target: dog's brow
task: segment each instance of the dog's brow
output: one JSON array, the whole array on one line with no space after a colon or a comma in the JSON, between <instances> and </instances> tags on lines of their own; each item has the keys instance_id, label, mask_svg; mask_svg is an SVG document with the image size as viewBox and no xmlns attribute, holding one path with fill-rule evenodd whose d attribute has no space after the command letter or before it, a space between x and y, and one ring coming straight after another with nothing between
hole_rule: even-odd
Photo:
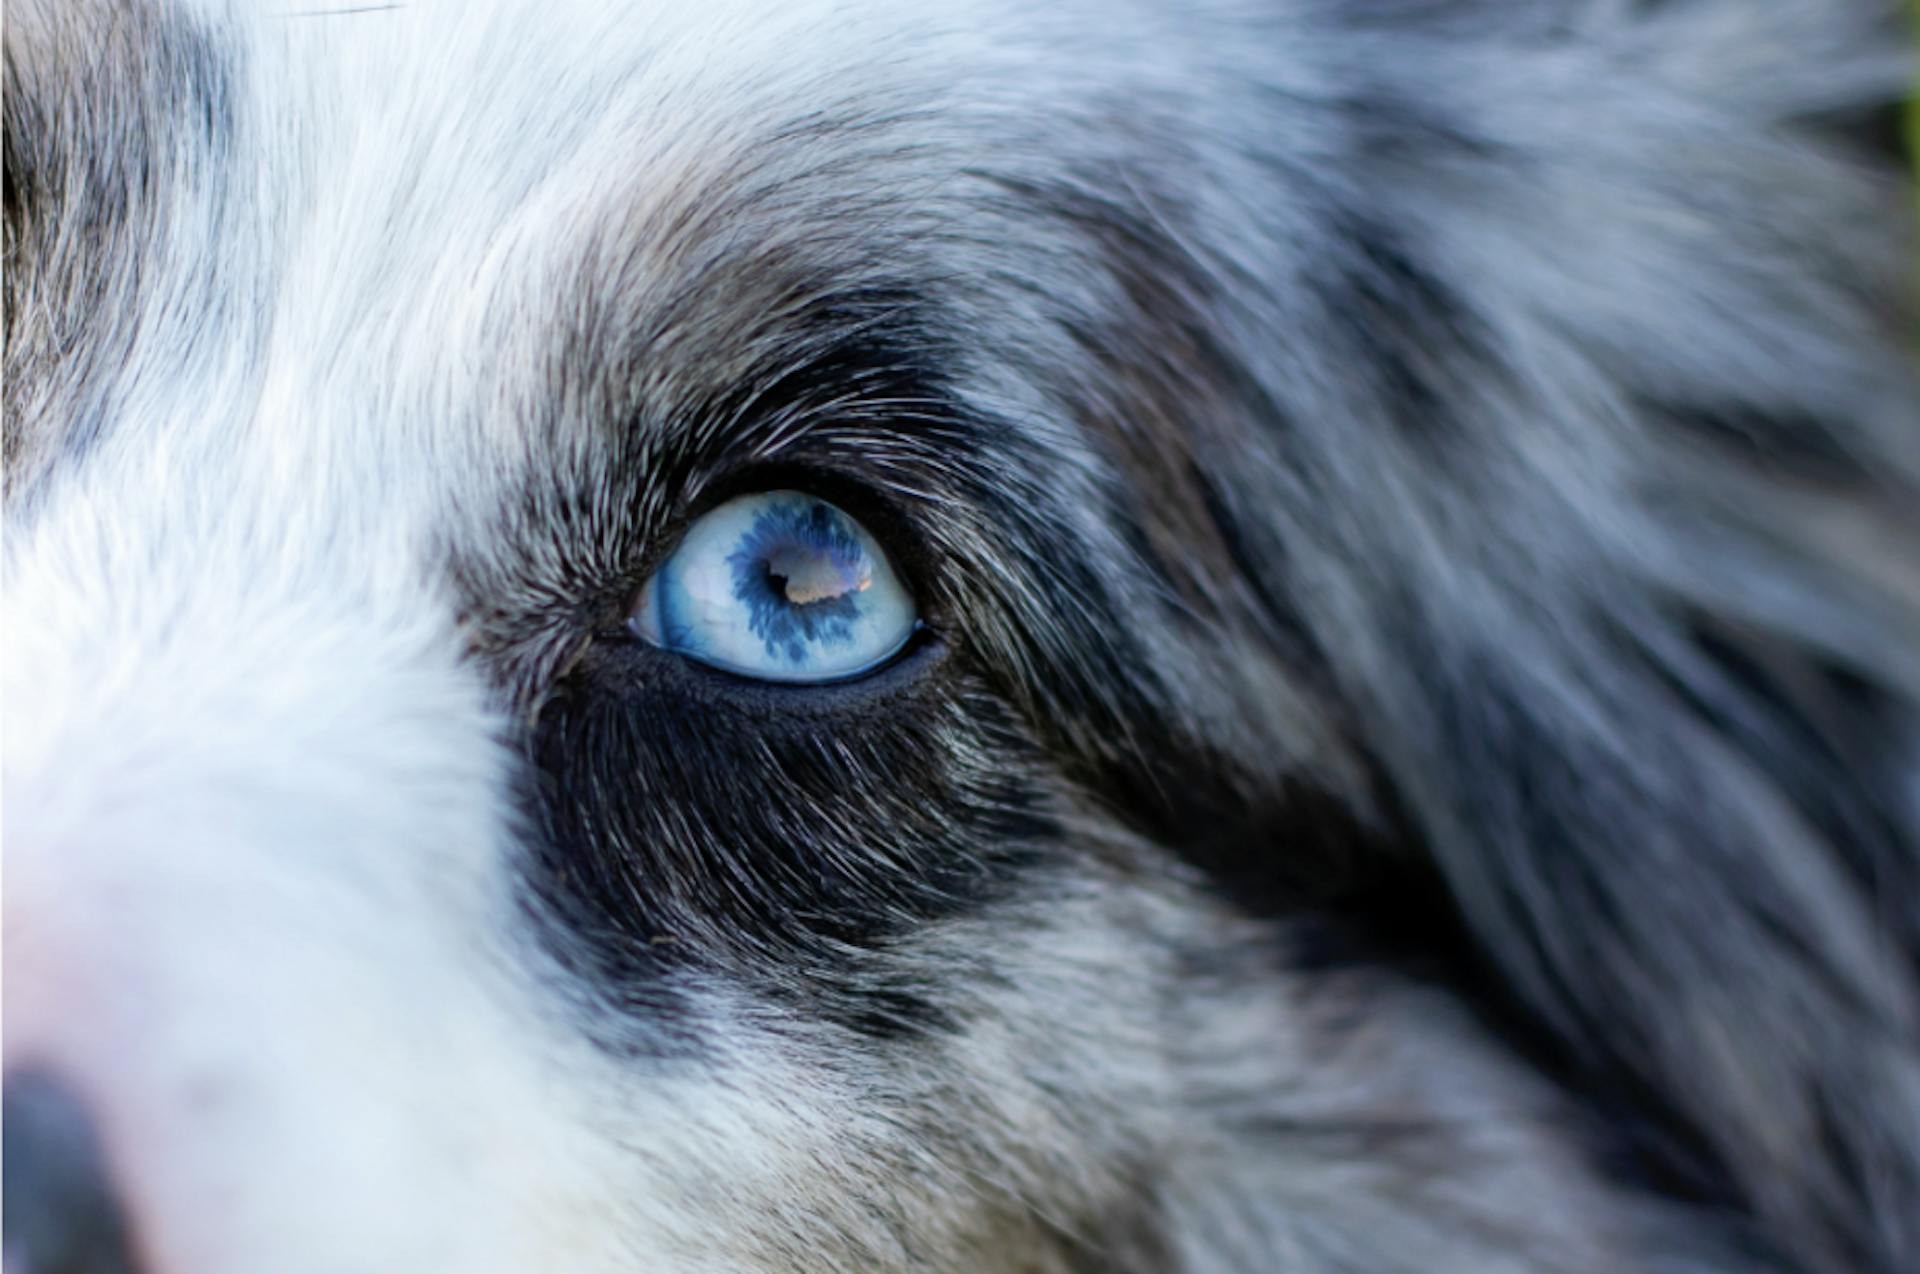
<instances>
[{"instance_id":1,"label":"dog's brow","mask_svg":"<svg viewBox=\"0 0 1920 1274\"><path fill-rule=\"evenodd\" d=\"M571 272L536 285L565 302L554 313L543 380L554 404L554 427L606 449L645 452L652 464L664 454L680 454L707 466L729 459L776 461L820 427L885 430L945 409L936 348L949 330L926 251L918 246L887 250L889 207L856 207L832 194L848 178L845 157L830 154L817 168L791 162L777 138L765 151L705 173L681 173L668 191L649 190L639 213L623 202L606 209L575 255ZM871 119L857 122L867 138L886 127Z\"/></svg>"},{"instance_id":2,"label":"dog's brow","mask_svg":"<svg viewBox=\"0 0 1920 1274\"><path fill-rule=\"evenodd\" d=\"M48 395L111 384L133 334L146 261L168 230L174 196L183 184L219 180L234 131L235 51L190 15L152 6L85 3L9 12L5 33L5 311L6 477L9 491L17 490L60 451L83 452L97 440L109 416L100 402L48 402ZM46 434L59 421L57 441Z\"/></svg>"}]
</instances>

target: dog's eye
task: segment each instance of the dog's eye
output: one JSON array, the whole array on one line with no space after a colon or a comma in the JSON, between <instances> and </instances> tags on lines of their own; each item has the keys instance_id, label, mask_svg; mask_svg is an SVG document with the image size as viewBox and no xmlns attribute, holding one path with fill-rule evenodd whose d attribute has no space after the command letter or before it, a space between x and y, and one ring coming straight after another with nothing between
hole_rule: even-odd
<instances>
[{"instance_id":1,"label":"dog's eye","mask_svg":"<svg viewBox=\"0 0 1920 1274\"><path fill-rule=\"evenodd\" d=\"M635 633L654 646L738 675L769 681L816 683L847 679L874 669L902 649L919 625L915 606L874 537L839 508L801 492L777 491L735 498L701 517L644 587L630 623Z\"/></svg>"}]
</instances>

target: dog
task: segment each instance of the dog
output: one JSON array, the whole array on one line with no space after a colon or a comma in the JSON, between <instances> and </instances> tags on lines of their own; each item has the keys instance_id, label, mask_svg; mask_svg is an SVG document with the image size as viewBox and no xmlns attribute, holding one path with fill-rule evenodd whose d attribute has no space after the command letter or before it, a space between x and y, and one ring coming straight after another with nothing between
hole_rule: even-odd
<instances>
[{"instance_id":1,"label":"dog","mask_svg":"<svg viewBox=\"0 0 1920 1274\"><path fill-rule=\"evenodd\" d=\"M1890 121L1912 70L1895 0L1061 0L1057 3L18 0L5 27L5 1159L7 1274L947 1271L971 1274L1911 1274L1920 1253L1920 400L1912 357L1910 210Z\"/></svg>"}]
</instances>

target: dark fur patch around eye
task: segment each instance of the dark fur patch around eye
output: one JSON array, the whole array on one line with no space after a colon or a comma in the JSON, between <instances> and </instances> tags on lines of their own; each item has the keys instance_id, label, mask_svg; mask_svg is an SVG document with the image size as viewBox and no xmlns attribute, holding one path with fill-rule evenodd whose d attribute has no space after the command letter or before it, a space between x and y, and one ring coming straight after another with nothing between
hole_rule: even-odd
<instances>
[{"instance_id":1,"label":"dark fur patch around eye","mask_svg":"<svg viewBox=\"0 0 1920 1274\"><path fill-rule=\"evenodd\" d=\"M665 341L610 360L621 336L598 319L564 332L555 371L592 418L552 423L599 437L578 468L546 472L503 517L494 554L456 563L482 654L530 718L524 805L536 835L526 878L558 953L617 1010L631 1005L643 1039L651 1013L675 1017L675 975L694 969L874 1037L938 1028L940 1011L879 956L897 938L989 902L1059 846L1042 747L964 649L952 650L936 633L956 601L960 564L937 550L982 521L1023 521L996 475L1019 454L1004 426L960 412L941 381L938 337L922 295L896 284L782 276L792 261L719 262L683 293L686 308L651 328ZM852 681L821 686L760 684L606 635L592 640L556 682L513 664L527 648L570 647L617 626L628 599L690 517L726 498L769 488L810 491L856 517L883 545L932 627L887 667ZM804 299L786 311L776 302L741 322L742 294ZM735 343L754 350L745 370L713 382ZM618 384L641 366L653 393L637 402ZM677 349L672 333L708 332L709 344Z\"/></svg>"},{"instance_id":2,"label":"dark fur patch around eye","mask_svg":"<svg viewBox=\"0 0 1920 1274\"><path fill-rule=\"evenodd\" d=\"M561 943L593 961L598 984L626 987L643 1009L651 1007L649 988L686 966L721 973L776 999L797 995L811 1013L881 1035L938 1026L938 1011L905 986L891 985L857 956L931 921L991 901L1055 839L1030 744L994 700L935 653L907 660L865 685L822 688L754 685L650 649L615 645L591 650L544 706L528 747L536 781L529 812L540 829L534 874L539 893L569 931Z\"/></svg>"}]
</instances>

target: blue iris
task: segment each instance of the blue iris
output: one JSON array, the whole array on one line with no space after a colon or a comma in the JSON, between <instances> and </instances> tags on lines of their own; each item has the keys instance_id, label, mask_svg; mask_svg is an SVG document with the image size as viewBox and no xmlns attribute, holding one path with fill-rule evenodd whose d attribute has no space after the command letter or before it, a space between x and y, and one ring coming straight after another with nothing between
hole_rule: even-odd
<instances>
[{"instance_id":1,"label":"blue iris","mask_svg":"<svg viewBox=\"0 0 1920 1274\"><path fill-rule=\"evenodd\" d=\"M734 597L748 608L750 630L763 640L768 657L783 657L792 665L803 665L809 657L809 647L822 644L844 647L852 643L855 624L860 617L860 593L855 590L866 552L848 531L843 516L822 502L805 505L779 504L760 512L727 561L733 569ZM810 566L846 586L842 591L796 601L788 594L794 578L788 571L796 564L803 570Z\"/></svg>"},{"instance_id":2,"label":"blue iris","mask_svg":"<svg viewBox=\"0 0 1920 1274\"><path fill-rule=\"evenodd\" d=\"M632 622L636 632L654 645L714 666L769 681L816 682L844 679L872 669L900 650L918 625L915 608L876 541L860 524L832 505L804 493L781 491L736 498L700 518L644 590Z\"/></svg>"}]
</instances>

